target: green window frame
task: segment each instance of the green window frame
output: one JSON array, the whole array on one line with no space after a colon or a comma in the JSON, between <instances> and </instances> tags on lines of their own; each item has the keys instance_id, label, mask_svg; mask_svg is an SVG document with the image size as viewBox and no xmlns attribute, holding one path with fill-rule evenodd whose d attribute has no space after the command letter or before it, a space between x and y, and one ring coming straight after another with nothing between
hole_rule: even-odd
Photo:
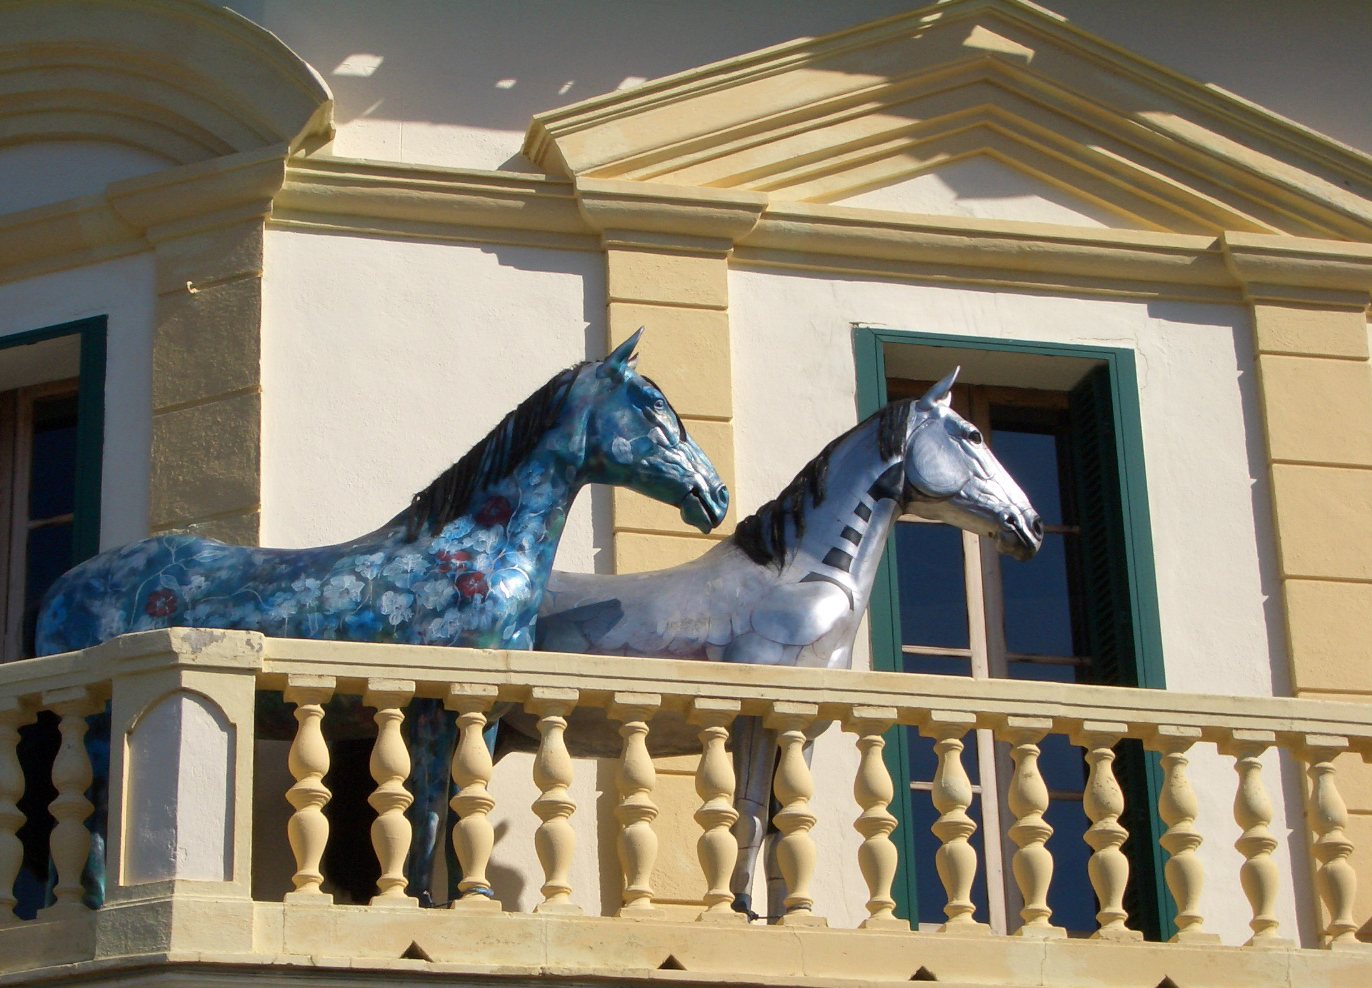
<instances>
[{"instance_id":1,"label":"green window frame","mask_svg":"<svg viewBox=\"0 0 1372 988\"><path fill-rule=\"evenodd\" d=\"M106 316L97 316L0 337L0 352L69 336L78 336L79 355L78 360L76 456L70 566L99 552L102 485L108 324Z\"/></svg>"},{"instance_id":2,"label":"green window frame","mask_svg":"<svg viewBox=\"0 0 1372 988\"><path fill-rule=\"evenodd\" d=\"M1133 668L1117 670L1128 685L1157 689L1166 689L1146 482L1135 358L1132 349L925 333L882 327L854 325L854 345L859 419L871 414L887 402L885 346L898 345L1085 359L1100 363L1106 387L1094 390L1100 414L1109 414L1115 440L1117 489L1109 492L1117 507L1119 523L1113 555L1118 563L1110 577L1112 585L1129 599L1129 623L1116 629L1132 637ZM1134 846L1131 860L1151 873L1130 884L1136 892L1129 913L1150 939L1165 939L1162 931L1174 931L1175 907L1162 882L1166 856L1157 841L1164 829L1156 811L1162 776L1159 758L1134 744L1131 758L1122 756L1121 763L1133 762L1138 780L1126 780L1127 825L1133 845L1146 840L1151 853ZM897 670L902 645L898 611L899 589L893 544L884 555L871 598L869 614L873 669L888 671ZM891 808L900 823L894 835L900 860L894 891L899 916L917 923L914 837L908 821L908 800L897 800ZM885 748L887 765L898 785L911 779L908 748L900 727L894 728Z\"/></svg>"}]
</instances>

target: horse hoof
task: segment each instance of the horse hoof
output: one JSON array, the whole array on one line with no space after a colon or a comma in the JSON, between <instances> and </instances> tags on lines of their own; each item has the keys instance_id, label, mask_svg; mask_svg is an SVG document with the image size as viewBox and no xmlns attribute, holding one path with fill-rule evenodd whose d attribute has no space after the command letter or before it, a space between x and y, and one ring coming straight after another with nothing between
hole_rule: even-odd
<instances>
[{"instance_id":1,"label":"horse hoof","mask_svg":"<svg viewBox=\"0 0 1372 988\"><path fill-rule=\"evenodd\" d=\"M417 896L420 908L437 908L433 901L431 893L427 890L420 892Z\"/></svg>"},{"instance_id":2,"label":"horse hoof","mask_svg":"<svg viewBox=\"0 0 1372 988\"><path fill-rule=\"evenodd\" d=\"M751 904L750 897L746 895L737 895L732 904L733 911L744 914L750 923L757 921L761 917L751 909Z\"/></svg>"}]
</instances>

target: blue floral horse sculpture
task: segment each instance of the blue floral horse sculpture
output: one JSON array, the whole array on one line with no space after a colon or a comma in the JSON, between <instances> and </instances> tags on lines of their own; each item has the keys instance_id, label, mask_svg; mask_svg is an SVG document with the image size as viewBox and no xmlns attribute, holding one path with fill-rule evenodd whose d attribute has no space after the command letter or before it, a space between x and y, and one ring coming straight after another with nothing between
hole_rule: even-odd
<instances>
[{"instance_id":1,"label":"blue floral horse sculpture","mask_svg":"<svg viewBox=\"0 0 1372 988\"><path fill-rule=\"evenodd\" d=\"M413 499L411 505L373 533L333 546L292 550L236 546L189 535L163 535L100 554L61 576L45 597L38 620L37 645L39 655L83 649L127 632L178 626L249 630L280 637L517 649L532 648L534 623L570 505L582 485L595 483L623 486L679 507L683 520L707 532L724 519L728 490L657 387L633 369L640 330L605 359L561 371L516 408L493 431ZM418 700L411 706L416 834L409 869L412 892L428 881L454 729L437 701ZM97 807L88 903L103 902L103 807Z\"/></svg>"}]
</instances>

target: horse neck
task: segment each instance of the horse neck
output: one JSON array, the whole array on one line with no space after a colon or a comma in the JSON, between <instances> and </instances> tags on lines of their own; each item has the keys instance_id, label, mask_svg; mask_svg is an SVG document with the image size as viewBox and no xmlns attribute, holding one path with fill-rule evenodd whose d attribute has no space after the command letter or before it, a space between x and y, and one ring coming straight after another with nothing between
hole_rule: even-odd
<instances>
[{"instance_id":1,"label":"horse neck","mask_svg":"<svg viewBox=\"0 0 1372 988\"><path fill-rule=\"evenodd\" d=\"M851 597L855 617L864 611L887 540L900 510L897 502L903 483L902 462L900 456L884 459L878 454L877 425L873 420L857 430L831 450L825 495L820 504L805 503L803 536L782 573L783 580L794 582L820 580L841 586Z\"/></svg>"}]
</instances>

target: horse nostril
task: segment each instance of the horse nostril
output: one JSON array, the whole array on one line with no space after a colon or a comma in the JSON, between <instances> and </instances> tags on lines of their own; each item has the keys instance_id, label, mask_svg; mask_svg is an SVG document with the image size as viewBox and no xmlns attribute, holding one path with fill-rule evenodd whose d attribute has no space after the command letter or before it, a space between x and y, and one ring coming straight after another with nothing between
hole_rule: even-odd
<instances>
[{"instance_id":1,"label":"horse nostril","mask_svg":"<svg viewBox=\"0 0 1372 988\"><path fill-rule=\"evenodd\" d=\"M1044 531L1043 525L1040 517L1034 516L1031 525L1031 530L1036 537L1042 538Z\"/></svg>"}]
</instances>

